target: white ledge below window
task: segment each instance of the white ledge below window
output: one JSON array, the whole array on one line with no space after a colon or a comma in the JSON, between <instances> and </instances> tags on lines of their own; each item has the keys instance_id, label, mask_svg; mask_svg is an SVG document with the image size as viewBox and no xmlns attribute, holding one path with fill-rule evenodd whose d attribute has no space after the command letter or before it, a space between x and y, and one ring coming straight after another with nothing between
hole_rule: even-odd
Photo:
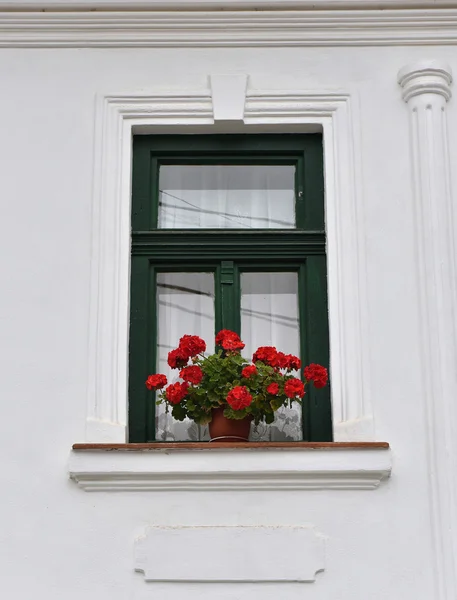
<instances>
[{"instance_id":1,"label":"white ledge below window","mask_svg":"<svg viewBox=\"0 0 457 600\"><path fill-rule=\"evenodd\" d=\"M71 453L69 469L70 477L85 491L157 491L278 490L373 490L391 475L392 462L389 445L385 443L303 443L265 444L218 444L212 443L190 444L75 444Z\"/></svg>"}]
</instances>

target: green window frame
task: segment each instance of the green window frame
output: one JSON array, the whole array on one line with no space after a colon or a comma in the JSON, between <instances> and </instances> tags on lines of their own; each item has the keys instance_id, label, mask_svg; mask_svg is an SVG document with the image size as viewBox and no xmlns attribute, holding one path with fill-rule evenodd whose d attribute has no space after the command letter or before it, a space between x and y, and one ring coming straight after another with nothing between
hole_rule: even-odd
<instances>
[{"instance_id":1,"label":"green window frame","mask_svg":"<svg viewBox=\"0 0 457 600\"><path fill-rule=\"evenodd\" d=\"M147 375L156 371L156 274L160 272L213 272L215 276L215 331L225 328L240 332L240 272L293 271L298 273L301 359L304 365L313 362L329 365L329 346L323 164L322 134L261 134L227 135L140 135L133 138L131 273L129 357L129 442L155 442L155 404L144 384ZM296 229L158 229L159 193L159 169L162 164L268 165L295 164L295 201ZM309 385L303 404L303 441L332 441L330 386L317 392Z\"/></svg>"}]
</instances>

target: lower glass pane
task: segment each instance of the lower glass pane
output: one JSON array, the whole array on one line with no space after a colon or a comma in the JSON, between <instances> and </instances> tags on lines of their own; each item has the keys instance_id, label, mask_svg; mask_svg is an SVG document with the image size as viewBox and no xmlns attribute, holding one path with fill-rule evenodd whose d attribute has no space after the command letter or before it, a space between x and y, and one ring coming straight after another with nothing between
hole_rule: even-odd
<instances>
[{"instance_id":1,"label":"lower glass pane","mask_svg":"<svg viewBox=\"0 0 457 600\"><path fill-rule=\"evenodd\" d=\"M300 335L298 301L298 274L294 272L250 272L241 274L241 336L246 345L243 355L250 358L255 350L260 346L274 346L279 350L287 354L300 355ZM302 440L302 407L295 402L291 408L282 408L277 411L275 423L269 425L261 424L252 427L251 436L252 441L297 441Z\"/></svg>"},{"instance_id":2,"label":"lower glass pane","mask_svg":"<svg viewBox=\"0 0 457 600\"><path fill-rule=\"evenodd\" d=\"M157 372L167 375L169 383L173 383L179 379L179 369L172 370L168 365L167 360L169 351L177 347L181 337L186 334L197 335L203 338L208 346L206 350L210 353L214 351L214 345L210 347L214 340L215 322L214 285L214 273L183 272L181 273L157 273ZM156 440L161 441L195 441L208 439L207 427L202 427L189 420L181 422L173 419L170 413L166 414L164 405L158 405L156 409Z\"/></svg>"}]
</instances>

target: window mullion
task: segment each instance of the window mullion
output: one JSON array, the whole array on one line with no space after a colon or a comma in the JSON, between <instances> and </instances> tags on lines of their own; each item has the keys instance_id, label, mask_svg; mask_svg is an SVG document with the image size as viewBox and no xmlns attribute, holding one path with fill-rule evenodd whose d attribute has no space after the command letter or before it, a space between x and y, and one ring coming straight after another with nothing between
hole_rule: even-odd
<instances>
[{"instance_id":1,"label":"window mullion","mask_svg":"<svg viewBox=\"0 0 457 600\"><path fill-rule=\"evenodd\" d=\"M229 329L238 333L240 332L240 302L239 279L239 274L237 266L233 261L221 261L219 273L219 286L220 298L219 304L220 310L220 315L219 322L222 329Z\"/></svg>"}]
</instances>

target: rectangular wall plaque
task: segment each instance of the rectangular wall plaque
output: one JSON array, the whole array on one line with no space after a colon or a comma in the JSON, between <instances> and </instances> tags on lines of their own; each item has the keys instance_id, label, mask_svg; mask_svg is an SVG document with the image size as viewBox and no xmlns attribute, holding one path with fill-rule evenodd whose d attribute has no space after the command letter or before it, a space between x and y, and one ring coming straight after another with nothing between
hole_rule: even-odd
<instances>
[{"instance_id":1,"label":"rectangular wall plaque","mask_svg":"<svg viewBox=\"0 0 457 600\"><path fill-rule=\"evenodd\" d=\"M317 572L324 570L324 537L315 531L314 527L182 527L170 528L152 527L147 529L146 534L135 541L135 570L143 572L146 581L248 582L314 582Z\"/></svg>"}]
</instances>

